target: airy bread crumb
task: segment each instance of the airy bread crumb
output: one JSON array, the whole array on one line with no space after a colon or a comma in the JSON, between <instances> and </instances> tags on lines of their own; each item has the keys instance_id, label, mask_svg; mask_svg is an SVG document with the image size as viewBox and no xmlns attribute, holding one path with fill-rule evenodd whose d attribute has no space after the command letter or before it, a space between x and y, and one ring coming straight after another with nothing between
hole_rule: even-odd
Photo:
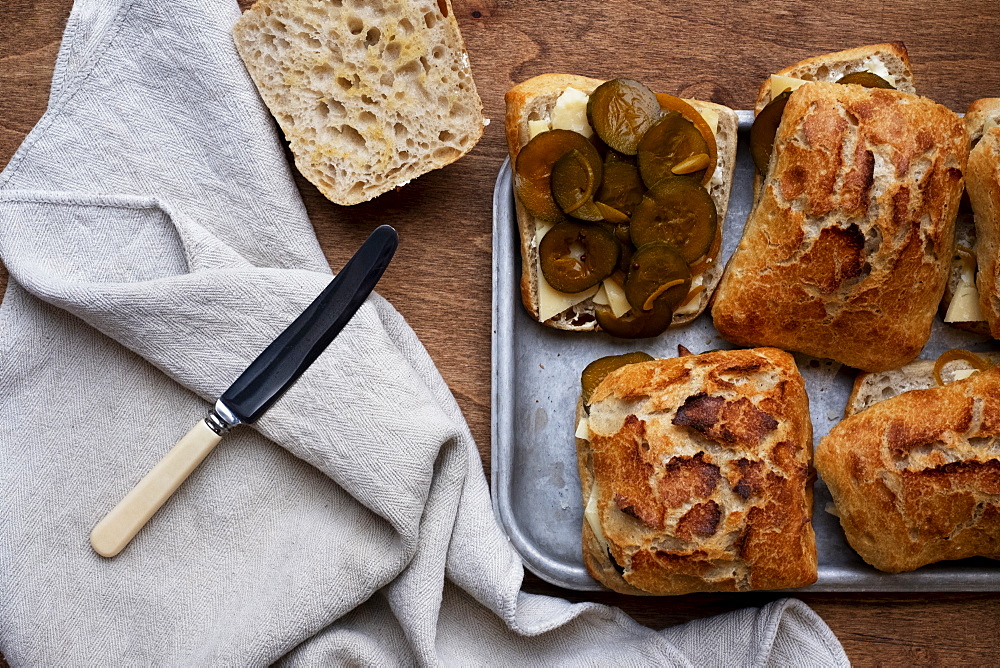
<instances>
[{"instance_id":1,"label":"airy bread crumb","mask_svg":"<svg viewBox=\"0 0 1000 668\"><path fill-rule=\"evenodd\" d=\"M366 201L458 159L475 145L485 129L481 106L459 29L448 0L260 0L237 21L233 31L237 48L260 93L288 139L299 171L333 202L348 205Z\"/></svg>"}]
</instances>

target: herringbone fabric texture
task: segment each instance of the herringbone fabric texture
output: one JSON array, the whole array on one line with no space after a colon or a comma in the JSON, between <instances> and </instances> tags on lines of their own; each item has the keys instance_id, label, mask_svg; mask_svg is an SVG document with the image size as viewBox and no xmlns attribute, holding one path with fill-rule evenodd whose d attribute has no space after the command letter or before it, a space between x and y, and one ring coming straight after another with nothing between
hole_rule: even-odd
<instances>
[{"instance_id":1,"label":"herringbone fabric texture","mask_svg":"<svg viewBox=\"0 0 1000 668\"><path fill-rule=\"evenodd\" d=\"M274 128L233 48L229 32L239 10L227 0L130 1L79 0L69 21L55 73L49 109L0 177L0 254L12 277L0 311L0 649L13 665L205 665L328 664L524 664L833 665L847 660L824 622L801 603L785 601L661 632L644 629L613 608L521 594L522 565L495 522L475 445L453 398L412 331L388 303L375 295L294 388L254 428L235 429L119 557L104 560L89 548L89 530L198 418L241 370L329 281L329 271L299 199Z\"/></svg>"}]
</instances>

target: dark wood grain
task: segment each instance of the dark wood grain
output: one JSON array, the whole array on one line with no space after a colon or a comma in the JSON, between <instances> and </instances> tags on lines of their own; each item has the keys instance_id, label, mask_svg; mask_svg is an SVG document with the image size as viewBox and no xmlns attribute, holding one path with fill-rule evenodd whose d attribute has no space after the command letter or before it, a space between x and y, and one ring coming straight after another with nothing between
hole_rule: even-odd
<instances>
[{"instance_id":1,"label":"dark wood grain","mask_svg":"<svg viewBox=\"0 0 1000 668\"><path fill-rule=\"evenodd\" d=\"M331 266L338 269L371 229L384 222L398 227L402 245L379 289L410 322L448 382L468 420L489 472L492 187L506 152L503 133L503 94L511 85L536 74L561 71L606 78L626 74L658 90L716 101L737 108L750 108L760 82L774 70L811 55L867 43L900 40L907 44L920 92L959 112L977 97L1000 96L1000 14L989 0L877 3L720 0L678 3L642 0L518 2L454 0L454 4L487 115L493 121L476 149L458 162L366 204L344 209L328 202L300 176L296 180ZM1000 596L985 593L868 595L812 594L800 595L831 625L856 665L1000 665ZM0 0L0 165L5 164L45 109L50 76L71 1ZM774 594L688 596L665 600L563 591L528 575L526 590L618 605L640 622L658 628L776 599ZM6 284L6 272L0 268L0 287Z\"/></svg>"}]
</instances>

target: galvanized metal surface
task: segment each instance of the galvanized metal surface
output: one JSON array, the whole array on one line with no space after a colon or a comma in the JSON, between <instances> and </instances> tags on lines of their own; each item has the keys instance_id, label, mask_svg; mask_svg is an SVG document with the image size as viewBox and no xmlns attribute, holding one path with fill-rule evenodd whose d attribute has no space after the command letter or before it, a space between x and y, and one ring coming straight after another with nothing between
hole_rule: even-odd
<instances>
[{"instance_id":1,"label":"galvanized metal surface","mask_svg":"<svg viewBox=\"0 0 1000 668\"><path fill-rule=\"evenodd\" d=\"M573 590L599 590L603 588L586 573L581 554L582 501L575 454L574 411L582 368L598 357L640 349L659 357L674 356L680 343L694 352L734 347L718 335L707 312L687 326L671 330L657 338L635 342L615 339L604 334L566 332L546 327L530 318L520 302L520 255L509 164L506 160L497 179L494 195L492 379L492 491L494 513L529 570L550 583ZM836 517L824 511L831 499L821 480L815 486L814 521L819 557L818 583L801 591L1000 591L1000 563L982 558L929 565L911 573L888 575L871 568L847 545ZM832 362L796 355L809 395L815 443L842 417L855 372ZM733 191L724 228L722 260L727 261L738 242L752 202L753 165L747 150L747 136L753 112L740 111L740 143ZM973 350L997 349L994 343L947 326L938 319L921 358L933 359L949 348L964 347Z\"/></svg>"}]
</instances>

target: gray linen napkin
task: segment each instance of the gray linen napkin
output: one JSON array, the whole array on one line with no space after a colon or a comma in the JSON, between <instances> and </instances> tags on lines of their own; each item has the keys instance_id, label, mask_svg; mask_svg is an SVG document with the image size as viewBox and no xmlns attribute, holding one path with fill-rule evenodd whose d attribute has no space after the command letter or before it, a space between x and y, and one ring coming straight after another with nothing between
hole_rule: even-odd
<instances>
[{"instance_id":1,"label":"gray linen napkin","mask_svg":"<svg viewBox=\"0 0 1000 668\"><path fill-rule=\"evenodd\" d=\"M286 664L484 664L649 663L715 665L847 664L841 646L823 622L799 601L784 601L656 633L638 625L618 610L521 593L522 565L493 519L488 491L473 441L453 398L411 329L388 303L374 295L331 347L257 426L234 431L120 556L108 561L89 548L89 530L192 424L240 371L324 286L330 275L299 198L271 122L231 44L230 29L239 12L230 0L80 0L73 9L55 71L49 108L0 177L0 255L12 274L0 314L0 648L13 665Z\"/></svg>"}]
</instances>

